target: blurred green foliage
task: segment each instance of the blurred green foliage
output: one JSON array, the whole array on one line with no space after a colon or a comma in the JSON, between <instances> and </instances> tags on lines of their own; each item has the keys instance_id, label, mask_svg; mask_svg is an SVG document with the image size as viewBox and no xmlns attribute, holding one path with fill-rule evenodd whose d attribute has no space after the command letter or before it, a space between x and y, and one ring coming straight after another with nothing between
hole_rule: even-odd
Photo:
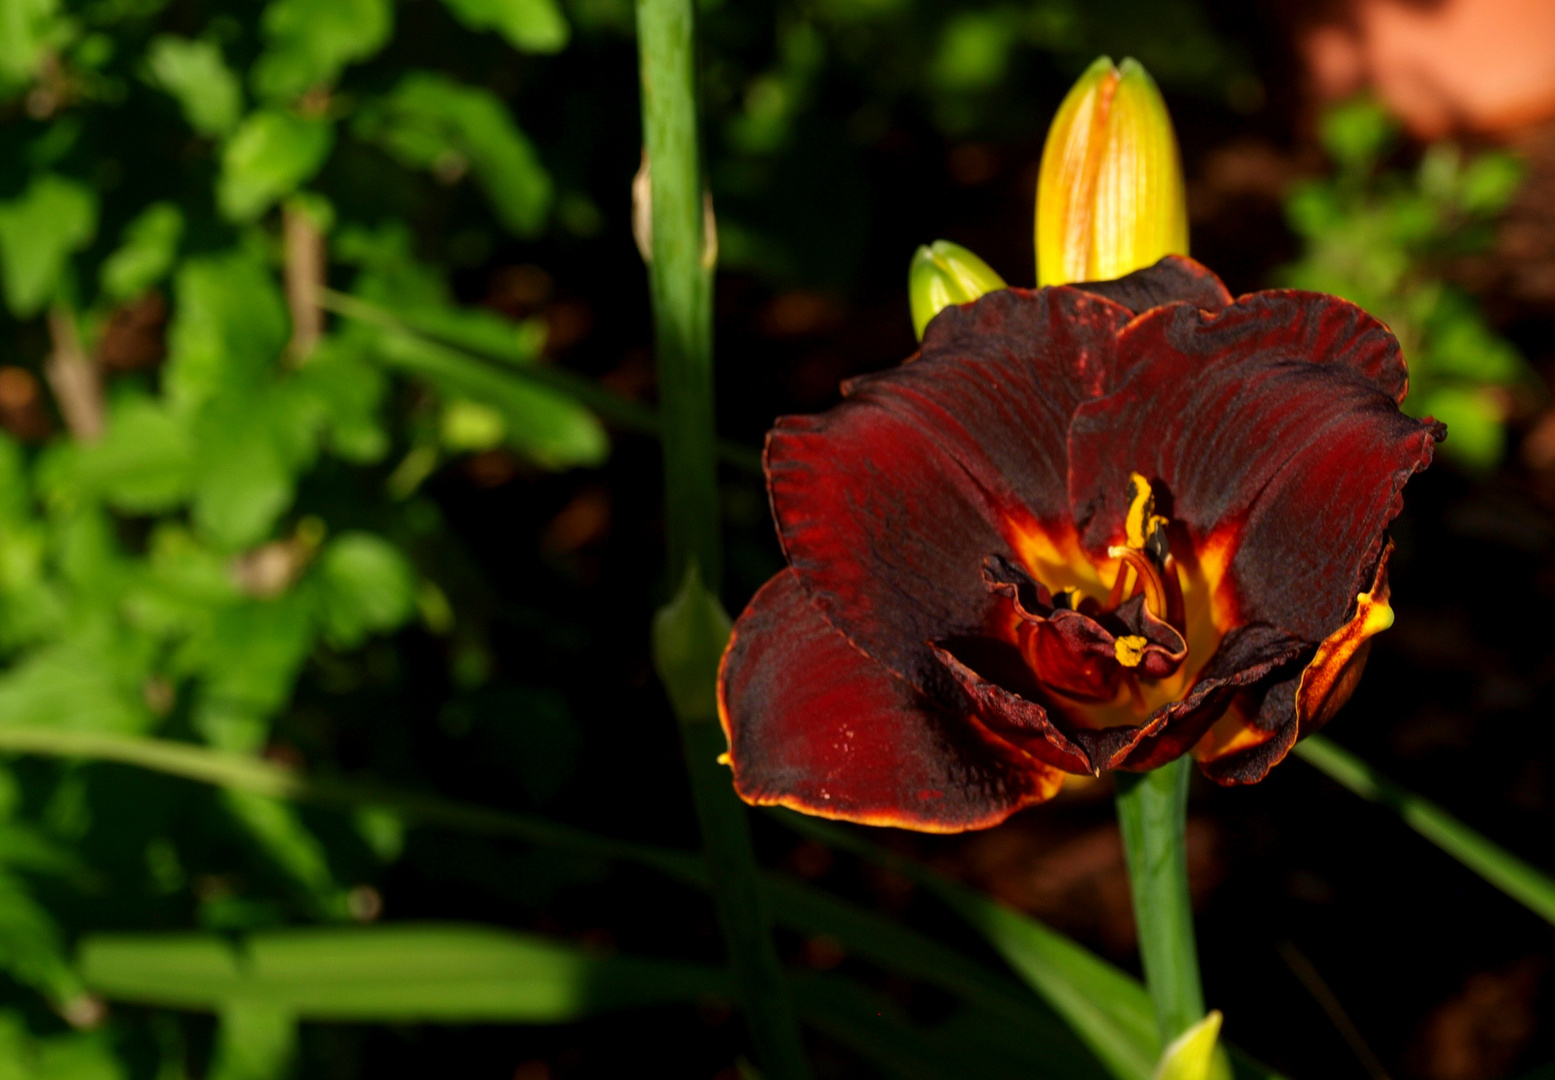
<instances>
[{"instance_id":1,"label":"blurred green foliage","mask_svg":"<svg viewBox=\"0 0 1555 1080\"><path fill-rule=\"evenodd\" d=\"M1404 407L1413 415L1431 415L1448 424L1449 438L1442 448L1451 460L1478 470L1496 465L1505 453L1507 420L1514 394L1537 384L1520 351L1492 328L1472 295L1449 278L1452 259L1486 250L1493 238L1492 223L1515 193L1523 175L1517 159L1507 152L1487 152L1471 157L1450 140L1427 145L1412 171L1389 165L1400 138L1396 124L1377 104L1363 98L1333 108L1322 119L1320 135L1335 168L1331 177L1300 184L1287 200L1287 219L1306 244L1301 259L1280 272L1283 284L1344 296L1385 321L1399 338L1410 367L1410 391Z\"/></svg>"}]
</instances>

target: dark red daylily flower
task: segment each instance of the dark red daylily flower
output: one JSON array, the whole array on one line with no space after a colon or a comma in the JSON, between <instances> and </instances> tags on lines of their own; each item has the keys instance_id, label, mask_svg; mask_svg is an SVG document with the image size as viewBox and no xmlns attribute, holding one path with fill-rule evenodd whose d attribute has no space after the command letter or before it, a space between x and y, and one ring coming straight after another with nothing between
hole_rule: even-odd
<instances>
[{"instance_id":1,"label":"dark red daylily flower","mask_svg":"<svg viewBox=\"0 0 1555 1080\"><path fill-rule=\"evenodd\" d=\"M937 315L911 363L846 383L843 402L822 415L781 418L767 439L766 466L773 513L789 566L759 591L737 622L719 676L719 700L737 790L744 799L852 821L941 832L988 826L1057 792L1066 773L1149 769L1191 750L1209 777L1226 785L1259 781L1301 736L1323 726L1353 690L1372 634L1389 625L1386 527L1400 510L1405 482L1428 463L1444 428L1400 413L1407 372L1394 335L1355 305L1327 295L1273 290L1232 299L1215 276L1187 258L1173 257L1114 282L995 292Z\"/></svg>"}]
</instances>

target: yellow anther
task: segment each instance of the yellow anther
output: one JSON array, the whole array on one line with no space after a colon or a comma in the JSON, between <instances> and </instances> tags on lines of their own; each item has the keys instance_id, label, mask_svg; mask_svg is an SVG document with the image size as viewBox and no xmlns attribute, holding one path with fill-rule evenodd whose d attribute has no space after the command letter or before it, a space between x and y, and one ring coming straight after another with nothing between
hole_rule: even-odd
<instances>
[{"instance_id":1,"label":"yellow anther","mask_svg":"<svg viewBox=\"0 0 1555 1080\"><path fill-rule=\"evenodd\" d=\"M1167 519L1155 514L1152 488L1148 480L1141 474L1134 472L1129 477L1127 492L1130 503L1125 520L1126 543L1128 547L1137 550L1144 550L1148 541L1158 528L1164 528L1168 523Z\"/></svg>"},{"instance_id":2,"label":"yellow anther","mask_svg":"<svg viewBox=\"0 0 1555 1080\"><path fill-rule=\"evenodd\" d=\"M1118 662L1124 666L1131 668L1136 667L1141 663L1146 648L1149 643L1145 637L1138 635L1126 635L1115 639L1115 656Z\"/></svg>"}]
</instances>

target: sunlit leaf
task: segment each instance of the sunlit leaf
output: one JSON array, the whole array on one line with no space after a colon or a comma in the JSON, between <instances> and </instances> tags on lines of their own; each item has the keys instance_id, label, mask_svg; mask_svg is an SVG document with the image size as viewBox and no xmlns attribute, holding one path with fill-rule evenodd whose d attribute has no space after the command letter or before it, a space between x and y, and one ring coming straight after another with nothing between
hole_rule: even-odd
<instances>
[{"instance_id":1,"label":"sunlit leaf","mask_svg":"<svg viewBox=\"0 0 1555 1080\"><path fill-rule=\"evenodd\" d=\"M163 402L137 392L118 395L110 409L105 436L95 444L76 449L72 479L81 492L104 498L116 508L134 514L170 509L180 504L192 492L195 474L195 448L185 421L170 411Z\"/></svg>"},{"instance_id":2,"label":"sunlit leaf","mask_svg":"<svg viewBox=\"0 0 1555 1080\"><path fill-rule=\"evenodd\" d=\"M175 203L157 202L146 208L125 227L120 246L103 263L100 273L103 290L113 299L123 301L134 298L162 280L173 267L184 226L183 214Z\"/></svg>"},{"instance_id":3,"label":"sunlit leaf","mask_svg":"<svg viewBox=\"0 0 1555 1080\"><path fill-rule=\"evenodd\" d=\"M51 173L35 177L20 198L0 204L0 265L3 269L5 299L10 310L20 318L36 314L54 297L69 256L92 242L97 224L97 198L89 188L73 180Z\"/></svg>"},{"instance_id":4,"label":"sunlit leaf","mask_svg":"<svg viewBox=\"0 0 1555 1080\"><path fill-rule=\"evenodd\" d=\"M287 339L287 322L284 304L274 278L258 253L247 249L187 260L176 273L174 291L174 319L168 330L168 358L163 378L169 398L180 408L191 408L230 388L246 392L257 378L274 367Z\"/></svg>"},{"instance_id":5,"label":"sunlit leaf","mask_svg":"<svg viewBox=\"0 0 1555 1080\"><path fill-rule=\"evenodd\" d=\"M222 170L217 188L217 201L224 215L235 221L251 220L305 183L321 168L334 143L334 129L327 120L306 118L281 110L260 110L247 117L233 134L222 155Z\"/></svg>"},{"instance_id":6,"label":"sunlit leaf","mask_svg":"<svg viewBox=\"0 0 1555 1080\"><path fill-rule=\"evenodd\" d=\"M38 1036L30 1033L19 1015L0 1012L0 1076L7 1080L123 1080L128 1074L127 1067L117 1058L108 1032L72 1033Z\"/></svg>"},{"instance_id":7,"label":"sunlit leaf","mask_svg":"<svg viewBox=\"0 0 1555 1080\"><path fill-rule=\"evenodd\" d=\"M532 236L543 227L553 199L553 184L528 138L518 129L500 100L489 91L461 84L441 74L415 71L403 78L397 88L358 119L358 134L380 144L407 166L429 170L450 181L469 169L484 188L504 226L519 236Z\"/></svg>"},{"instance_id":8,"label":"sunlit leaf","mask_svg":"<svg viewBox=\"0 0 1555 1080\"><path fill-rule=\"evenodd\" d=\"M215 1057L209 1075L210 1080L274 1080L285 1075L296 1052L297 1024L295 1017L287 1010L270 1004L237 1000L225 1004L220 1010Z\"/></svg>"},{"instance_id":9,"label":"sunlit leaf","mask_svg":"<svg viewBox=\"0 0 1555 1080\"><path fill-rule=\"evenodd\" d=\"M726 996L728 979L721 968L701 964L593 954L570 942L492 928L454 925L395 925L363 928L317 928L253 933L237 944L209 934L90 935L82 941L77 958L86 983L97 992L118 1000L213 1012L232 1000L289 1010L302 1020L405 1022L564 1022L606 1010Z\"/></svg>"},{"instance_id":10,"label":"sunlit leaf","mask_svg":"<svg viewBox=\"0 0 1555 1080\"><path fill-rule=\"evenodd\" d=\"M195 40L169 35L161 35L151 41L147 49L146 60L149 81L174 97L178 102L190 126L201 135L219 137L229 134L237 124L243 112L242 88L238 78L226 64L218 44L210 40Z\"/></svg>"},{"instance_id":11,"label":"sunlit leaf","mask_svg":"<svg viewBox=\"0 0 1555 1080\"><path fill-rule=\"evenodd\" d=\"M0 0L0 93L8 96L27 84L36 73L49 47L63 40L69 33L69 26L61 17L59 0Z\"/></svg>"},{"instance_id":12,"label":"sunlit leaf","mask_svg":"<svg viewBox=\"0 0 1555 1080\"><path fill-rule=\"evenodd\" d=\"M557 52L566 46L569 36L569 27L555 0L444 0L445 4L458 20L473 30L494 30L503 36L513 47L523 51L544 53Z\"/></svg>"},{"instance_id":13,"label":"sunlit leaf","mask_svg":"<svg viewBox=\"0 0 1555 1080\"><path fill-rule=\"evenodd\" d=\"M193 425L194 440L209 451L199 455L193 495L193 518L204 534L220 544L234 549L254 544L268 537L279 515L291 505L295 488L294 461L289 455L283 426L289 399L276 387L263 387L247 395L230 391L208 401Z\"/></svg>"},{"instance_id":14,"label":"sunlit leaf","mask_svg":"<svg viewBox=\"0 0 1555 1080\"><path fill-rule=\"evenodd\" d=\"M375 55L387 42L393 29L393 6L390 0L271 0L261 20L268 47L256 62L251 77L254 89L262 98L287 99L300 96L317 87L327 88L347 65Z\"/></svg>"},{"instance_id":15,"label":"sunlit leaf","mask_svg":"<svg viewBox=\"0 0 1555 1080\"><path fill-rule=\"evenodd\" d=\"M380 334L375 352L386 363L426 378L449 394L481 400L503 413L511 445L540 464L552 468L600 464L609 454L609 439L596 416L565 393L508 376L498 369L426 340L403 334Z\"/></svg>"},{"instance_id":16,"label":"sunlit leaf","mask_svg":"<svg viewBox=\"0 0 1555 1080\"><path fill-rule=\"evenodd\" d=\"M414 612L415 574L401 551L379 536L363 532L349 532L330 541L319 558L318 574L322 589L322 616L326 638L338 647L349 648L359 644L371 633L389 631L404 623Z\"/></svg>"}]
</instances>

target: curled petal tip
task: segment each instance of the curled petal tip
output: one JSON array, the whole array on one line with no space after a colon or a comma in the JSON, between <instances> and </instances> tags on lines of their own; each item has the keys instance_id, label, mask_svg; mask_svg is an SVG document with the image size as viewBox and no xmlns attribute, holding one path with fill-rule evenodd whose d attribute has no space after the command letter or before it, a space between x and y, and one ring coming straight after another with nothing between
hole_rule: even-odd
<instances>
[{"instance_id":1,"label":"curled petal tip","mask_svg":"<svg viewBox=\"0 0 1555 1080\"><path fill-rule=\"evenodd\" d=\"M1005 288L1005 281L980 258L968 249L948 241L938 240L932 244L920 246L914 254L909 271L909 292L912 316L916 335L921 340L928 322L941 310L950 305L969 302L989 292Z\"/></svg>"},{"instance_id":2,"label":"curled petal tip","mask_svg":"<svg viewBox=\"0 0 1555 1080\"><path fill-rule=\"evenodd\" d=\"M1157 87L1142 65L1130 58L1117 67L1104 56L1088 67L1060 106L1049 132L1040 168L1035 235L1039 286L1114 279L1154 263L1166 255L1188 253L1186 197L1179 151L1167 109Z\"/></svg>"}]
</instances>

